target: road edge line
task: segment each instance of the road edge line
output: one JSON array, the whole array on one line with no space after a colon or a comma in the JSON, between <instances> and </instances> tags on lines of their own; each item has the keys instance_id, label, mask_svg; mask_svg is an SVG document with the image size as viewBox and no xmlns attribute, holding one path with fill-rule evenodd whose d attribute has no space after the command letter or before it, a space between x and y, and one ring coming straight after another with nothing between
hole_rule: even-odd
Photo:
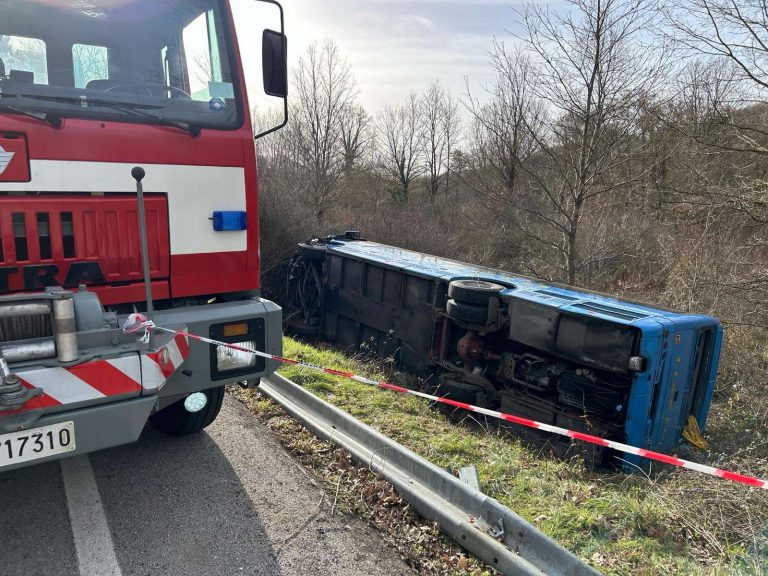
<instances>
[{"instance_id":1,"label":"road edge line","mask_svg":"<svg viewBox=\"0 0 768 576\"><path fill-rule=\"evenodd\" d=\"M60 460L72 534L76 550L80 576L123 576L119 565L93 470L87 454Z\"/></svg>"}]
</instances>

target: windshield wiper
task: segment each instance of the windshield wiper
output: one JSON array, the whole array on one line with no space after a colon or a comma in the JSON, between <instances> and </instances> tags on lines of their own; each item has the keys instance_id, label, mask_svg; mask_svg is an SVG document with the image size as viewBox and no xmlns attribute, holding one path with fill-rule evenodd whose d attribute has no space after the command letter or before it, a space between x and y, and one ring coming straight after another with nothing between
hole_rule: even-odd
<instances>
[{"instance_id":1,"label":"windshield wiper","mask_svg":"<svg viewBox=\"0 0 768 576\"><path fill-rule=\"evenodd\" d=\"M58 116L48 113L43 113L39 114L22 110L5 104L0 104L0 111L4 111L25 116L47 123L58 130L62 125L62 119Z\"/></svg>"},{"instance_id":2,"label":"windshield wiper","mask_svg":"<svg viewBox=\"0 0 768 576\"><path fill-rule=\"evenodd\" d=\"M145 109L162 109L164 106L125 102L94 98L50 95L27 94L21 93L16 94L0 93L0 96L26 98L47 101L71 103L87 106L105 107L135 116L150 119L156 123L181 129L195 137L199 136L202 131L199 127L180 121L167 118L145 111ZM33 113L24 113L30 115ZM4 103L2 106L7 107Z\"/></svg>"},{"instance_id":3,"label":"windshield wiper","mask_svg":"<svg viewBox=\"0 0 768 576\"><path fill-rule=\"evenodd\" d=\"M147 106L136 104L128 104L120 102L115 102L103 100L92 100L90 99L85 102L91 103L97 106L105 107L130 114L139 117L147 118L152 120L159 124L175 127L185 131L194 137L198 137L201 133L201 129L188 123L167 118L147 112L143 108Z\"/></svg>"}]
</instances>

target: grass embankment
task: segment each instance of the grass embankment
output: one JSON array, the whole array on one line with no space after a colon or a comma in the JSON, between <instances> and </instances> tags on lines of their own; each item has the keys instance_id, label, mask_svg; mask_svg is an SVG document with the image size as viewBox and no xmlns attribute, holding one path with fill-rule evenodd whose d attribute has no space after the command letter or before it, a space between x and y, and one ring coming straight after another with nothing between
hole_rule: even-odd
<instances>
[{"instance_id":1,"label":"grass embankment","mask_svg":"<svg viewBox=\"0 0 768 576\"><path fill-rule=\"evenodd\" d=\"M569 461L553 456L546 447L529 444L491 422L478 421L465 413L449 414L430 407L426 401L377 389L348 380L286 365L280 373L442 467L455 469L472 464L477 467L484 491L513 510L607 575L707 574L768 574L765 539L768 528L768 493L735 484L665 467L651 478L645 475L587 471L578 456ZM352 359L325 347L319 348L285 339L285 355L321 365L402 382L403 375L386 373L385 366ZM339 503L355 501L356 482L334 482L322 473ZM253 392L250 402L252 408L267 419L278 417L273 426L281 427L280 418L269 400ZM463 558L451 573L483 573L474 561L468 566Z\"/></svg>"}]
</instances>

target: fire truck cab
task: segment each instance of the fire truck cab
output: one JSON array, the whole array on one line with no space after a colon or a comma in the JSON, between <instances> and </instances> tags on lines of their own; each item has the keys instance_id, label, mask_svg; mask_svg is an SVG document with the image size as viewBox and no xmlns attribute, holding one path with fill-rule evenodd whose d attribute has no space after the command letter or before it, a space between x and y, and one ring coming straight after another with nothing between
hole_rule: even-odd
<instances>
[{"instance_id":1,"label":"fire truck cab","mask_svg":"<svg viewBox=\"0 0 768 576\"><path fill-rule=\"evenodd\" d=\"M276 355L281 351L281 309L260 297L258 192L254 137L232 6L228 0L0 0L0 470L134 442L149 419L170 435L199 431L216 419L226 383L257 380L277 369L273 362L190 340L184 333L250 345ZM262 51L265 93L286 98L286 40L283 31L266 30L255 46ZM147 309L149 284L155 324L179 331L144 344L121 330L127 314ZM144 224L142 228L133 167L143 168ZM141 239L146 236L149 279L144 276ZM232 4L254 3L258 0L233 0ZM261 0L281 10L276 1Z\"/></svg>"}]
</instances>

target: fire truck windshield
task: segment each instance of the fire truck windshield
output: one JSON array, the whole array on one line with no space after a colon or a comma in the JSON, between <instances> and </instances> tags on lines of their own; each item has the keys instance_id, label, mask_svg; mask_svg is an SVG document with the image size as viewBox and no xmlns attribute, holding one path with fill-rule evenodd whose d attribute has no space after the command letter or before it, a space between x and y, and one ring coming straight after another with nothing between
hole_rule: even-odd
<instances>
[{"instance_id":1,"label":"fire truck windshield","mask_svg":"<svg viewBox=\"0 0 768 576\"><path fill-rule=\"evenodd\" d=\"M231 47L229 26L220 0L24 0L0 0L0 113L35 115L46 121L66 117L170 125L196 133L199 128L236 129L243 123L243 109L241 95L233 73L237 61Z\"/></svg>"}]
</instances>

